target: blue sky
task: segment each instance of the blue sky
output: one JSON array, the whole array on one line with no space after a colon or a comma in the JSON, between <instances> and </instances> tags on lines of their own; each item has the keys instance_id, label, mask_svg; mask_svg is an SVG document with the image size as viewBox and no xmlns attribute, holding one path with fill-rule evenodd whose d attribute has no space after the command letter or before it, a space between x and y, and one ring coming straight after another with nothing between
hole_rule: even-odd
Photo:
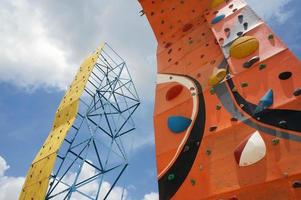
<instances>
[{"instance_id":1,"label":"blue sky","mask_svg":"<svg viewBox=\"0 0 301 200\"><path fill-rule=\"evenodd\" d=\"M101 41L106 41L126 60L142 101L141 105L135 116L137 123L137 128L134 152L131 156L130 167L123 181L127 183L128 199L135 199L155 200L157 191L154 141L153 139L152 117L156 67L156 41L146 18L139 16L140 7L136 0L93 0L86 4L82 1L77 0L53 1L49 0L36 2L28 0L1 0L0 5L0 112L0 200L9 200L16 199L16 191L19 191L29 166L35 155L49 132L56 109L81 60L98 46ZM250 4L267 22L297 56L301 59L301 21L298 13L301 9L301 2L297 0L247 0Z\"/></svg>"}]
</instances>

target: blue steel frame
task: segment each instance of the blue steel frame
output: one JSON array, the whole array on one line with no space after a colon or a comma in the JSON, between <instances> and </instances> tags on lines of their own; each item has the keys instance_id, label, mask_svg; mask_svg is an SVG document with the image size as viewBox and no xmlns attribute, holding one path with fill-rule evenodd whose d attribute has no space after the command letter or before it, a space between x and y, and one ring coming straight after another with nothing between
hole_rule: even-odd
<instances>
[{"instance_id":1,"label":"blue steel frame","mask_svg":"<svg viewBox=\"0 0 301 200\"><path fill-rule=\"evenodd\" d=\"M106 43L90 76L83 95L81 96L79 109L76 120L64 141L63 145L58 153L56 164L51 176L46 199L107 199L128 166L128 156L131 151L131 147L133 140L130 136L135 129L133 114L139 106L140 102L139 98L126 64L124 60ZM124 190L120 198L124 199Z\"/></svg>"}]
</instances>

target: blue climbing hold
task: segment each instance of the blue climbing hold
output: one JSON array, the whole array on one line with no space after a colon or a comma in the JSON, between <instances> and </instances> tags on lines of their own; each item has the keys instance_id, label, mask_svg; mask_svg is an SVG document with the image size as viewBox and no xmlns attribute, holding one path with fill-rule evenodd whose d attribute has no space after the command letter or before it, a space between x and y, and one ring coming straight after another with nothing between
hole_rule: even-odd
<instances>
[{"instance_id":1,"label":"blue climbing hold","mask_svg":"<svg viewBox=\"0 0 301 200\"><path fill-rule=\"evenodd\" d=\"M172 116L168 118L168 128L174 133L180 133L186 130L190 125L192 121L191 119L185 117L179 116Z\"/></svg>"},{"instance_id":2,"label":"blue climbing hold","mask_svg":"<svg viewBox=\"0 0 301 200\"><path fill-rule=\"evenodd\" d=\"M223 19L225 18L225 14L220 14L222 15L219 15L212 19L211 23L214 24L218 23L219 22Z\"/></svg>"},{"instance_id":3,"label":"blue climbing hold","mask_svg":"<svg viewBox=\"0 0 301 200\"><path fill-rule=\"evenodd\" d=\"M255 113L257 113L261 112L272 105L273 103L273 91L271 88L261 99L259 102L259 103L255 110Z\"/></svg>"}]
</instances>

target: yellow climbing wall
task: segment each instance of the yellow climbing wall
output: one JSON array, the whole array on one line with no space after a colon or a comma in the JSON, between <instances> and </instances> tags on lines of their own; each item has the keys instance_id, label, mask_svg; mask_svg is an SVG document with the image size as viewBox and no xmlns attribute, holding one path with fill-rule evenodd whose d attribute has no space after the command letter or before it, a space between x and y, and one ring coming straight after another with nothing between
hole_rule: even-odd
<instances>
[{"instance_id":1,"label":"yellow climbing wall","mask_svg":"<svg viewBox=\"0 0 301 200\"><path fill-rule=\"evenodd\" d=\"M91 55L86 58L81 65L79 70L76 75L69 88L66 92L56 112L53 125L51 130L41 149L40 149L31 165L26 177L19 199L22 200L37 200L44 199L47 191L50 176L56 160L58 150L59 150L63 142L77 115L78 108L79 104L79 100L85 88L87 82L93 69L98 57L104 46L102 43L99 48Z\"/></svg>"}]
</instances>

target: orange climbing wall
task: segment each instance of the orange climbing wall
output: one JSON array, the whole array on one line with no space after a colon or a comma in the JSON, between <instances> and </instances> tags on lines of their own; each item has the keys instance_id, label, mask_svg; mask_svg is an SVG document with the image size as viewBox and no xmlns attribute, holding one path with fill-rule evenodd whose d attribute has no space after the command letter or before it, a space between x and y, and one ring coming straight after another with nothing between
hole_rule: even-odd
<instances>
[{"instance_id":1,"label":"orange climbing wall","mask_svg":"<svg viewBox=\"0 0 301 200\"><path fill-rule=\"evenodd\" d=\"M231 200L266 199L301 199L301 126L299 122L301 115L301 78L301 63L286 46L243 0L239 0L139 0L144 12L156 36L158 43L157 53L158 71L154 117L158 177L160 199L227 199ZM166 100L167 92L177 84L185 87L173 100ZM169 117L180 117L191 118L192 122L188 128L184 126L180 118L172 122ZM242 167L235 159L234 151L241 153ZM260 132L258 140L250 141L256 131ZM209 80L217 80L217 85L208 85ZM215 73L219 70L224 70L226 75ZM175 128L180 128L181 133L174 133ZM270 89L273 94L269 96Z\"/></svg>"}]
</instances>

